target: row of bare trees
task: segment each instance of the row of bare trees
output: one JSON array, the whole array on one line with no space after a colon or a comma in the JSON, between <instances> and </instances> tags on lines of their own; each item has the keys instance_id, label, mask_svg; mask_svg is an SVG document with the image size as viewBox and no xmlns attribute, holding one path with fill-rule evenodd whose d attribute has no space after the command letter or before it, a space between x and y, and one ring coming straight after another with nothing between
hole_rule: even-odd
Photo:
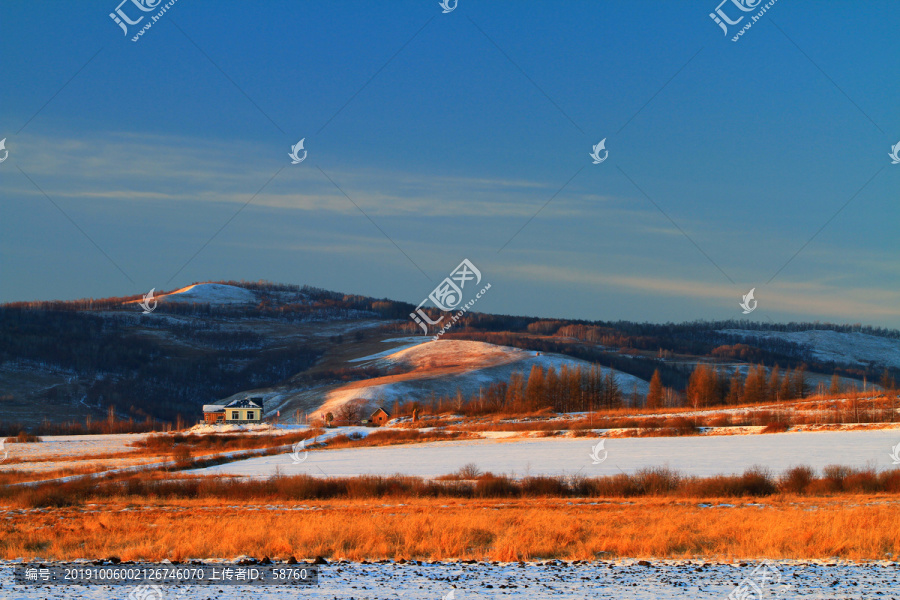
<instances>
[{"instance_id":1,"label":"row of bare trees","mask_svg":"<svg viewBox=\"0 0 900 600\"><path fill-rule=\"evenodd\" d=\"M728 370L702 363L696 365L684 390L676 390L664 386L658 370L653 373L646 398L635 390L623 390L614 371L595 365L589 367L562 365L558 370L552 366L546 369L538 365L533 365L527 376L520 372L514 372L508 381L494 383L467 396L458 388L454 396L433 396L425 402L412 401L404 403L395 401L394 414L418 416L424 408L433 414L450 410L466 416L509 414L525 414L546 410L562 413L617 409L626 406L654 409L666 407L685 407L700 408L716 406L771 403L807 397L811 392L804 367L781 371L777 366L769 370L761 364ZM363 399L354 399L341 406L332 416L333 423L340 425L359 424L365 417L370 401ZM836 373L831 380L830 392L835 395L848 390ZM888 372L880 383L886 390L894 386Z\"/></svg>"}]
</instances>

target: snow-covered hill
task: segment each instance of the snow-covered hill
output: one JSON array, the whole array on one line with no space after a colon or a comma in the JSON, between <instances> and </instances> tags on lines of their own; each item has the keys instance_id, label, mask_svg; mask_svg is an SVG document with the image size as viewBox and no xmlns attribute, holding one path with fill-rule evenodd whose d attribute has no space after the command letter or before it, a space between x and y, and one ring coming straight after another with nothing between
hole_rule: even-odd
<instances>
[{"instance_id":1,"label":"snow-covered hill","mask_svg":"<svg viewBox=\"0 0 900 600\"><path fill-rule=\"evenodd\" d=\"M256 302L257 298L254 292L241 287L212 283L201 283L192 285L158 297L156 299L174 302L224 304L243 304Z\"/></svg>"},{"instance_id":2,"label":"snow-covered hill","mask_svg":"<svg viewBox=\"0 0 900 600\"><path fill-rule=\"evenodd\" d=\"M350 362L364 366L372 365L388 369L395 367L402 369L404 373L359 381L344 385L328 393L324 403L315 414L320 415L335 411L346 402L359 398L369 400L371 405L392 405L395 400L403 402L410 400L425 401L432 397L453 397L459 389L466 397L478 393L479 388L486 388L494 383L508 381L514 370L527 375L535 364L546 370L552 366L557 371L564 366L590 368L590 363L562 355L542 353L482 342L457 340L432 340L423 336L384 340L395 345L393 350L355 359ZM647 394L649 382L628 374L612 370L618 384L626 398L636 387L639 394Z\"/></svg>"},{"instance_id":3,"label":"snow-covered hill","mask_svg":"<svg viewBox=\"0 0 900 600\"><path fill-rule=\"evenodd\" d=\"M900 339L893 339L856 332L849 333L830 330L812 330L793 332L740 330L731 329L720 331L740 338L755 337L766 339L772 338L793 342L810 349L813 355L820 360L862 365L872 363L883 366L900 368Z\"/></svg>"},{"instance_id":4,"label":"snow-covered hill","mask_svg":"<svg viewBox=\"0 0 900 600\"><path fill-rule=\"evenodd\" d=\"M170 293L154 295L155 302L196 303L218 305L252 304L258 301L257 295L252 291L241 287L215 283L199 283L190 285ZM142 300L131 300L124 304L134 304L142 302Z\"/></svg>"}]
</instances>

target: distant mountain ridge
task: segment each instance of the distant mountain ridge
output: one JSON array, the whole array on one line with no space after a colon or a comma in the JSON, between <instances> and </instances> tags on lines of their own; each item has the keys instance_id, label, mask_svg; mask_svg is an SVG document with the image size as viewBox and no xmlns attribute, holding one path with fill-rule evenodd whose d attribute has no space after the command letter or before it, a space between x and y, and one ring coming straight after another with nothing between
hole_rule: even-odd
<instances>
[{"instance_id":1,"label":"distant mountain ridge","mask_svg":"<svg viewBox=\"0 0 900 600\"><path fill-rule=\"evenodd\" d=\"M114 298L0 304L0 424L104 416L110 409L118 419L194 419L202 405L256 389L269 389L283 384L294 390L309 390L304 406L313 411L325 401L327 393L321 386L338 386L376 376L369 365L349 360L381 352L377 344L388 338L422 334L409 315L416 306L406 302L339 293L308 286L238 281L209 281L155 294L156 308L146 315L138 304L145 294ZM900 330L815 323L764 324L748 321L669 323L665 324L557 319L476 313L467 313L444 339L472 341L560 355L615 370L647 382L655 369L660 371L664 385L681 390L697 361L726 364L736 360L786 368L802 367L824 374L876 381L886 367L900 381ZM435 320L441 314L433 308L427 309ZM867 335L868 344L853 343Z\"/></svg>"}]
</instances>

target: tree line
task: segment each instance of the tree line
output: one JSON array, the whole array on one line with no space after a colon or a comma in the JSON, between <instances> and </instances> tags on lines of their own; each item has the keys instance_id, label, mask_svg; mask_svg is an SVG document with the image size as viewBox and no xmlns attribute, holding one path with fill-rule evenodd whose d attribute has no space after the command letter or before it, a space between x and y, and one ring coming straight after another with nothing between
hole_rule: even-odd
<instances>
[{"instance_id":1,"label":"tree line","mask_svg":"<svg viewBox=\"0 0 900 600\"><path fill-rule=\"evenodd\" d=\"M423 402L409 402L394 409L399 414L417 414L424 408L435 414L448 410L467 416L498 414L525 414L543 411L563 413L609 410L625 407L653 409L687 407L697 409L716 406L772 403L808 397L812 392L804 366L783 370L776 366L770 370L760 363L745 368L726 369L702 363L695 366L684 389L664 387L659 369L653 372L647 394L638 394L635 388L620 384L613 369L603 369L600 365L548 367L533 365L528 374L513 372L508 381L496 382L467 396L459 388L454 395L432 397ZM849 391L838 375L834 374L828 388L829 393L835 395ZM878 383L886 389L896 389L896 383L886 370Z\"/></svg>"}]
</instances>

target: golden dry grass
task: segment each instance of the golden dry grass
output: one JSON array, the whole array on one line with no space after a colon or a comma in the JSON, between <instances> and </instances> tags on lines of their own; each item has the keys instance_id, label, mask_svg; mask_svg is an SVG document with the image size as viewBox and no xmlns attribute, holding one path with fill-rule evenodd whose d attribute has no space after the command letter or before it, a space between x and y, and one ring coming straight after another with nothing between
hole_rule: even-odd
<instances>
[{"instance_id":1,"label":"golden dry grass","mask_svg":"<svg viewBox=\"0 0 900 600\"><path fill-rule=\"evenodd\" d=\"M104 468L94 465L92 466L75 466L41 471L17 470L8 470L0 471L0 485L6 485L24 482L40 481L50 479L101 472Z\"/></svg>"},{"instance_id":2,"label":"golden dry grass","mask_svg":"<svg viewBox=\"0 0 900 600\"><path fill-rule=\"evenodd\" d=\"M512 501L452 500L352 501L303 503L303 510L285 510L295 505L281 504L276 507L233 502L197 501L139 505L116 502L90 506L91 512L75 508L60 508L45 512L7 513L11 519L0 519L0 559L40 557L48 559L96 558L114 555L126 560L149 560L239 556L304 557L322 556L355 560L388 558L425 559L473 558L506 561L544 558L591 559L620 556L686 558L821 558L874 559L900 553L900 500L883 495L835 498L804 499L793 497L766 498L763 508L742 500L733 507L702 508L698 503L651 498L634 502L611 501L521 500Z\"/></svg>"},{"instance_id":3,"label":"golden dry grass","mask_svg":"<svg viewBox=\"0 0 900 600\"><path fill-rule=\"evenodd\" d=\"M343 434L333 437L318 449L325 450L352 447L365 447L399 445L465 439L475 437L475 435L467 432L455 431L421 431L417 429L395 429L379 428L364 437L355 439Z\"/></svg>"}]
</instances>

